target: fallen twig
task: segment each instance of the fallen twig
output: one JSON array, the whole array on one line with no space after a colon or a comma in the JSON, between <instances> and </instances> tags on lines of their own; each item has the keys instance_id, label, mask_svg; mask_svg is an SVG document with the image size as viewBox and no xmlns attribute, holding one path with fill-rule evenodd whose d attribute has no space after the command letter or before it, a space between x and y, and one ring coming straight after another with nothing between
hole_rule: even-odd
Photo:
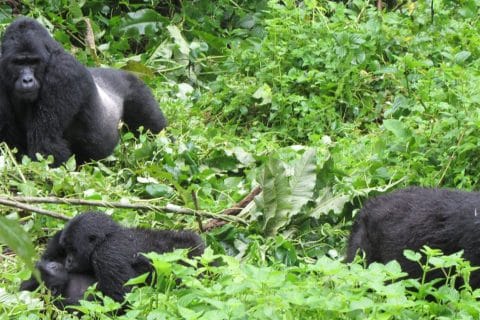
<instances>
[{"instance_id":1,"label":"fallen twig","mask_svg":"<svg viewBox=\"0 0 480 320\"><path fill-rule=\"evenodd\" d=\"M247 196L235 205L232 207L227 209L222 212L222 215L233 216L238 215L249 203L253 201L256 196L261 193L262 190L260 186L258 186L252 190ZM221 226L227 223L225 222L215 218L207 223L204 227L204 230L207 231Z\"/></svg>"},{"instance_id":2,"label":"fallen twig","mask_svg":"<svg viewBox=\"0 0 480 320\"><path fill-rule=\"evenodd\" d=\"M69 217L59 213L39 208L26 204L10 200L4 198L0 198L0 204L2 205L16 208L33 212L35 212L55 218L67 221L70 219Z\"/></svg>"}]
</instances>

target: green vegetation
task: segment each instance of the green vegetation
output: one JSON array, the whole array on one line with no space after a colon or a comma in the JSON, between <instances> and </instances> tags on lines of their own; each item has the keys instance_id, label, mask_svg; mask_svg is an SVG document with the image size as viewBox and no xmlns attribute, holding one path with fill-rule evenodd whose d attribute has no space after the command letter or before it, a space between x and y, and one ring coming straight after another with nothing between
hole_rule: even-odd
<instances>
[{"instance_id":1,"label":"green vegetation","mask_svg":"<svg viewBox=\"0 0 480 320\"><path fill-rule=\"evenodd\" d=\"M0 144L0 196L48 196L163 206L169 203L199 211L199 216L168 212L56 204L34 204L38 207L71 216L88 209L103 209L124 225L176 229L190 228L198 231L212 219L200 213L219 214L238 203L259 185L264 191L231 222L202 233L210 248L199 260L189 261L181 251L161 256L149 254L158 273L153 285L136 288L127 298L131 307L125 315L115 316L116 303L97 294L98 302L82 302L83 319L412 319L478 319L480 315L480 291L465 287L457 291L452 283L459 277L467 280L472 269L459 255L443 256L436 250L424 248L429 261L423 268L442 268L449 277L445 285L439 286L419 280L398 280L404 275L396 261L385 265L373 264L366 268L360 258L352 266L341 263L352 218L367 197L409 185L452 187L470 190L478 188L480 176L480 73L480 0L433 1L409 2L392 11L380 11L368 1L352 0L345 4L321 0L287 1L244 0L186 1L177 6L167 1L0 1L0 34L13 19L13 11L36 18L47 26L58 41L85 64L113 66L139 73L153 90L170 122L167 131L156 136L125 133L111 158L77 167L73 158L61 168L49 169L50 159L16 161L10 149ZM21 280L30 277L31 253L40 253L46 239L63 226L63 221L46 216L2 206L0 222L0 319L52 319L57 312L45 290L33 294L17 291ZM23 231L34 241L36 249L19 245L26 242ZM419 255L407 251L408 258L419 261ZM77 315L61 314L61 319L76 319ZM207 262L215 260L221 262L211 267Z\"/></svg>"}]
</instances>

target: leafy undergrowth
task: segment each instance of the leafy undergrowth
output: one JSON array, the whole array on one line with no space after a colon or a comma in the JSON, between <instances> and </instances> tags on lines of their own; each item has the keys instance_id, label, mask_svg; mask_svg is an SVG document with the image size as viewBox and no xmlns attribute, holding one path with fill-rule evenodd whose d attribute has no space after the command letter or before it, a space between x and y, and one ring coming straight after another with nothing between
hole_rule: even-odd
<instances>
[{"instance_id":1,"label":"leafy undergrowth","mask_svg":"<svg viewBox=\"0 0 480 320\"><path fill-rule=\"evenodd\" d=\"M70 216L86 210L103 210L125 225L157 228L202 230L216 216L230 222L202 233L210 248L197 269L189 266L198 262L175 264L181 253L152 257L159 277L154 285L136 288L128 297L129 310L124 316L112 313L119 306L107 298L82 303L83 318L182 319L344 319L479 318L478 291L468 288L454 289L456 275L468 280L470 266L457 255L441 258L436 251L425 250L431 266L445 268L450 280L445 285L398 279L404 276L396 262L365 267L361 261L348 265L341 262L352 218L367 197L408 185L436 186L477 189L480 176L479 147L480 101L478 91L480 56L479 0L452 1L407 1L392 11L380 11L369 1L248 1L183 1L183 7L176 1L73 2L72 1L11 1L0 3L0 33L12 21L15 11L37 18L47 26L57 40L84 64L111 66L136 72L150 85L169 121L169 128L156 136L142 132L138 138L124 130L121 141L111 157L77 167L73 158L60 168L49 168L52 159L16 159L13 151L0 143L0 196L46 197L104 201L108 206L68 205L60 203L39 203L31 205ZM63 221L38 213L2 206L0 272L0 319L51 319L58 313L45 289L34 293L18 292L19 282L30 277L30 269L49 236L63 226ZM159 210L138 210L110 207L112 203L148 204L160 207L171 204L197 211L197 216ZM264 190L233 219L221 214L244 198L259 185ZM61 312L63 320L78 317ZM214 255L219 263L208 265ZM95 41L84 36L91 31ZM37 248L27 244L32 239Z\"/></svg>"},{"instance_id":2,"label":"leafy undergrowth","mask_svg":"<svg viewBox=\"0 0 480 320\"><path fill-rule=\"evenodd\" d=\"M185 259L186 252L178 251L164 255L152 254L147 255L152 261L156 274L155 280L148 286L137 287L125 298L130 307L121 315L116 314L119 304L97 293L94 301L82 301L72 315L64 315L63 319L74 318L77 312L82 312L85 319L220 319L389 319L434 318L439 319L471 319L480 317L480 307L477 301L480 291L468 288L458 291L454 288L455 274L451 273L446 284L435 286L431 283L414 280L398 280L405 276L397 262L391 262L385 265L375 263L364 269L360 264L346 265L340 261L323 256L314 263L302 263L288 267L282 264L258 265L240 261L234 257L215 254L208 248L204 255L196 260ZM3 296L4 307L8 307L5 317L21 319L37 319L52 315L53 311L40 300L17 294L16 297L9 295ZM440 268L447 273L454 266L467 280L471 267L461 259L459 254L443 257L439 252L426 248L430 262L425 268L430 270ZM129 283L142 283L142 276ZM45 312L44 316L31 316L36 312ZM415 258L415 254L411 252L406 255ZM216 266L209 266L214 261Z\"/></svg>"}]
</instances>

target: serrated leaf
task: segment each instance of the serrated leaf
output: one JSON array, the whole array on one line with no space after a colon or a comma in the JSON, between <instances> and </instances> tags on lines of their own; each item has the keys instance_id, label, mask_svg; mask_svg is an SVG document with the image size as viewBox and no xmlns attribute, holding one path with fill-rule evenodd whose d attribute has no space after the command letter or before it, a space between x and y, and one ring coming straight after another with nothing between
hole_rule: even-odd
<instances>
[{"instance_id":1,"label":"serrated leaf","mask_svg":"<svg viewBox=\"0 0 480 320\"><path fill-rule=\"evenodd\" d=\"M34 262L36 259L36 253L35 248L27 232L24 231L17 221L11 220L4 217L0 215L0 242L5 244L11 249L23 260L26 265L30 270L34 270Z\"/></svg>"},{"instance_id":2,"label":"serrated leaf","mask_svg":"<svg viewBox=\"0 0 480 320\"><path fill-rule=\"evenodd\" d=\"M291 194L291 189L285 169L281 161L272 157L265 165L259 178L259 182L263 191L261 195L255 198L255 202L262 213L262 229L265 235L270 236L275 235L280 228L289 222L289 214L292 208L289 198Z\"/></svg>"},{"instance_id":3,"label":"serrated leaf","mask_svg":"<svg viewBox=\"0 0 480 320\"><path fill-rule=\"evenodd\" d=\"M280 161L276 159L272 159L267 162L258 181L262 187L263 192L260 196L256 197L255 201L259 209L263 213L262 218L263 218L262 229L265 235L270 236L277 234L278 230L288 224L293 216L299 214L303 206L312 198L316 180L316 149L308 149L299 160L295 162L293 170L293 176L289 178L286 171L285 165Z\"/></svg>"},{"instance_id":4,"label":"serrated leaf","mask_svg":"<svg viewBox=\"0 0 480 320\"><path fill-rule=\"evenodd\" d=\"M341 213L346 203L350 201L350 197L347 195L333 195L329 187L322 189L319 193L319 197L315 201L317 205L310 214L310 216L318 219L321 215L325 215L331 212L335 214Z\"/></svg>"},{"instance_id":5,"label":"serrated leaf","mask_svg":"<svg viewBox=\"0 0 480 320\"><path fill-rule=\"evenodd\" d=\"M290 215L291 216L298 214L303 206L312 198L316 182L316 149L310 148L304 152L302 158L295 162L294 169L294 174L290 181L290 185L292 192L291 199L292 209Z\"/></svg>"}]
</instances>

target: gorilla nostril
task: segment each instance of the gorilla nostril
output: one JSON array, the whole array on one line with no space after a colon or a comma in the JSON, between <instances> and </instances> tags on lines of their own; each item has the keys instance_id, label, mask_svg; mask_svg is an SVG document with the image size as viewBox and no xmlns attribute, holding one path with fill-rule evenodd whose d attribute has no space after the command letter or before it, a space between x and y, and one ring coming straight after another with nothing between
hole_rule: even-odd
<instances>
[{"instance_id":1,"label":"gorilla nostril","mask_svg":"<svg viewBox=\"0 0 480 320\"><path fill-rule=\"evenodd\" d=\"M22 80L24 84L29 84L33 82L33 77L24 77Z\"/></svg>"}]
</instances>

